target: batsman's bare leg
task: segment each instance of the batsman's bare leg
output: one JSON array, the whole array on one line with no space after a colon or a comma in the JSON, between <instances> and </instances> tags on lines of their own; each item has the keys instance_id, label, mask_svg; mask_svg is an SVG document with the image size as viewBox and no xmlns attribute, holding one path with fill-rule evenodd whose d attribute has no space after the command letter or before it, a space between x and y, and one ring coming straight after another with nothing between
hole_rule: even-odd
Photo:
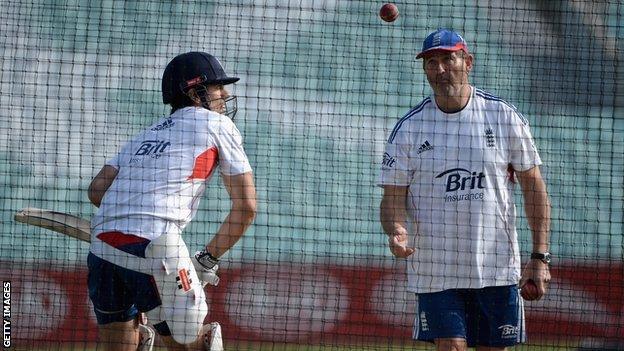
<instances>
[{"instance_id":1,"label":"batsman's bare leg","mask_svg":"<svg viewBox=\"0 0 624 351\"><path fill-rule=\"evenodd\" d=\"M190 344L185 344L187 345L177 343L171 336L160 336L162 340L168 351L204 351L203 341L199 337L198 340Z\"/></svg>"},{"instance_id":2,"label":"batsman's bare leg","mask_svg":"<svg viewBox=\"0 0 624 351\"><path fill-rule=\"evenodd\" d=\"M136 351L139 339L138 327L134 319L126 322L115 322L99 326L98 335L98 342L97 351Z\"/></svg>"},{"instance_id":3,"label":"batsman's bare leg","mask_svg":"<svg viewBox=\"0 0 624 351\"><path fill-rule=\"evenodd\" d=\"M166 346L168 351L176 351L180 350L191 351L224 351L221 328L218 322L213 322L203 326L199 336L194 342L184 345L178 343L170 336L161 336L161 339Z\"/></svg>"}]
</instances>

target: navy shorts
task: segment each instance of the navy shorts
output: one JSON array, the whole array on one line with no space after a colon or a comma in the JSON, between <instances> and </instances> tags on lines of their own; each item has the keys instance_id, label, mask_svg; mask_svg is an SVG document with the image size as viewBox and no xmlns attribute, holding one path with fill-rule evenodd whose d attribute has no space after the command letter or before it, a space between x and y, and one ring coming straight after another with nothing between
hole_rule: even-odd
<instances>
[{"instance_id":1,"label":"navy shorts","mask_svg":"<svg viewBox=\"0 0 624 351\"><path fill-rule=\"evenodd\" d=\"M432 342L436 339L445 338L462 338L466 340L469 347L481 346L498 347L508 347L524 342L526 338L525 333L523 304L516 285L511 286L489 287L478 289L452 289L433 293L417 294L417 313L414 324L413 339Z\"/></svg>"},{"instance_id":2,"label":"navy shorts","mask_svg":"<svg viewBox=\"0 0 624 351\"><path fill-rule=\"evenodd\" d=\"M124 268L109 262L89 253L87 260L89 272L88 277L88 284L89 296L93 304L98 324L108 324L114 322L125 322L134 319L139 312L146 312L160 305L161 301L153 277L149 275Z\"/></svg>"},{"instance_id":3,"label":"navy shorts","mask_svg":"<svg viewBox=\"0 0 624 351\"><path fill-rule=\"evenodd\" d=\"M126 322L135 318L139 312L148 312L161 305L162 303L158 289L152 275L139 272L122 267L100 258L90 252L87 259L89 271L88 276L88 284L89 296L94 306L97 321L99 325L107 324L115 322ZM97 234L98 238L107 244L129 254L144 258L146 249L151 241L137 236L116 231ZM171 331L165 321L151 321L157 333L164 336L171 336Z\"/></svg>"}]
</instances>

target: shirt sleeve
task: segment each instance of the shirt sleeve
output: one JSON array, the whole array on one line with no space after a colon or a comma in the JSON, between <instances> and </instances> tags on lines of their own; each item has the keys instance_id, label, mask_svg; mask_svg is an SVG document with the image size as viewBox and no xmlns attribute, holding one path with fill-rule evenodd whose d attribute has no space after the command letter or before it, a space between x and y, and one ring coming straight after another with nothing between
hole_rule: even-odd
<instances>
[{"instance_id":1,"label":"shirt sleeve","mask_svg":"<svg viewBox=\"0 0 624 351\"><path fill-rule=\"evenodd\" d=\"M411 175L409 156L411 147L405 126L393 133L386 144L381 163L381 171L378 183L379 186L387 185L406 186L410 185Z\"/></svg>"},{"instance_id":2,"label":"shirt sleeve","mask_svg":"<svg viewBox=\"0 0 624 351\"><path fill-rule=\"evenodd\" d=\"M127 147L125 146L124 146L119 153L114 156L106 161L105 164L106 165L111 166L118 170L120 169L121 156L121 152Z\"/></svg>"},{"instance_id":3,"label":"shirt sleeve","mask_svg":"<svg viewBox=\"0 0 624 351\"><path fill-rule=\"evenodd\" d=\"M133 144L132 140L124 143L116 155L106 161L105 164L113 167L118 170L120 169L122 162L125 166L131 157L127 157L133 154L132 149Z\"/></svg>"},{"instance_id":4,"label":"shirt sleeve","mask_svg":"<svg viewBox=\"0 0 624 351\"><path fill-rule=\"evenodd\" d=\"M512 114L510 130L510 155L511 163L515 170L520 171L525 171L542 164L542 162L535 145L533 139L528 122L523 116L512 110Z\"/></svg>"},{"instance_id":5,"label":"shirt sleeve","mask_svg":"<svg viewBox=\"0 0 624 351\"><path fill-rule=\"evenodd\" d=\"M242 141L242 137L238 129L232 121L228 118L224 118L220 124L219 131L215 137L219 156L219 164L221 174L231 176L247 173L252 171L251 167L244 149Z\"/></svg>"}]
</instances>

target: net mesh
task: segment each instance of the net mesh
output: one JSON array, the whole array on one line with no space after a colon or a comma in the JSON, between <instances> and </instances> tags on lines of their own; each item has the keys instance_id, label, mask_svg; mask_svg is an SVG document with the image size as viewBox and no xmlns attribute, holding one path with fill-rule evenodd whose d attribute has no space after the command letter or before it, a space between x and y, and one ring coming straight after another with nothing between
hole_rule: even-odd
<instances>
[{"instance_id":1,"label":"net mesh","mask_svg":"<svg viewBox=\"0 0 624 351\"><path fill-rule=\"evenodd\" d=\"M551 251L556 257L550 291L543 300L526 303L528 343L516 349L622 348L624 279L623 253L624 94L620 47L624 30L624 5L619 1L498 1L417 0L399 4L400 19L388 24L377 16L381 3L369 1L118 1L31 1L23 2L0 1L0 87L0 238L3 281L8 282L10 340L15 349L93 349L97 329L86 286L88 244L52 232L13 221L14 212L25 207L47 208L88 218L97 210L87 200L86 189L103 164L131 137L170 112L160 98L161 73L171 58L183 52L200 50L214 54L240 82L230 87L238 97L237 123L254 173L258 202L257 219L239 243L223 258L221 286L207 290L212 319L222 322L227 349L298 349L313 344L320 349L425 349L429 346L409 340L416 306L414 295L406 292L405 261L392 258L378 218L382 189L376 186L386 140L399 118L431 92L419 60L414 58L428 32L444 26L462 33L476 59L470 82L513 103L528 119L543 162L542 170L552 203ZM205 244L228 213L230 201L220 181L210 181L196 217L183 234L191 252ZM524 263L531 249L531 236L517 191L519 241Z\"/></svg>"}]
</instances>

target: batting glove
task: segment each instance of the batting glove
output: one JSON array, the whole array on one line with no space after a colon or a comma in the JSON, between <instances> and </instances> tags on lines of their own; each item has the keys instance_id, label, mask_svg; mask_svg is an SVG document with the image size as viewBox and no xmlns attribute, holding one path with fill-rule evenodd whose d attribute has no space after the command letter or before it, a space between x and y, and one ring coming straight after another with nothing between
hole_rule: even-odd
<instances>
[{"instance_id":1,"label":"batting glove","mask_svg":"<svg viewBox=\"0 0 624 351\"><path fill-rule=\"evenodd\" d=\"M218 264L219 260L203 249L202 251L197 251L192 259L194 266L200 280L205 284L209 284L215 286L217 286L219 282L219 278L217 274L218 268L219 268Z\"/></svg>"}]
</instances>

